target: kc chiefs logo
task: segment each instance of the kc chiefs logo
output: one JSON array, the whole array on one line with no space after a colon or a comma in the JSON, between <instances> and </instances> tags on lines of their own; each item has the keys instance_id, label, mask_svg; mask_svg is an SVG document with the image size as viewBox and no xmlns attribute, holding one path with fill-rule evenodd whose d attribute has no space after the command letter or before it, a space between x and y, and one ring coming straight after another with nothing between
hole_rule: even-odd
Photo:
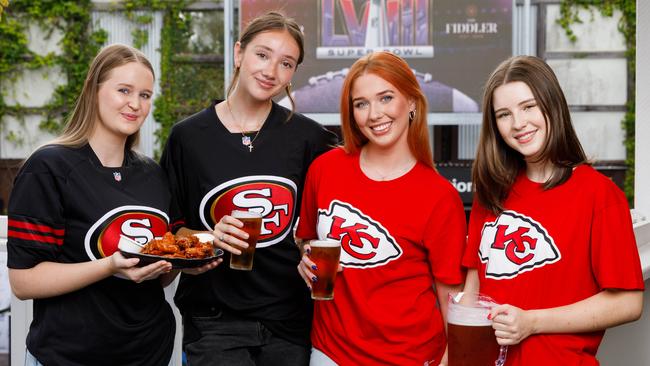
<instances>
[{"instance_id":1,"label":"kc chiefs logo","mask_svg":"<svg viewBox=\"0 0 650 366\"><path fill-rule=\"evenodd\" d=\"M331 202L328 210L319 210L317 231L319 238L329 238L341 241L341 265L345 267L376 267L387 263L400 257L402 252L396 241L382 225L349 204L335 200Z\"/></svg>"},{"instance_id":2,"label":"kc chiefs logo","mask_svg":"<svg viewBox=\"0 0 650 366\"><path fill-rule=\"evenodd\" d=\"M143 206L121 206L110 211L97 221L88 231L85 237L84 243L87 254L93 260L112 255L116 250L121 235L125 235L143 245L155 237L161 237L167 231L169 219L167 215L163 212L154 208Z\"/></svg>"},{"instance_id":3,"label":"kc chiefs logo","mask_svg":"<svg viewBox=\"0 0 650 366\"><path fill-rule=\"evenodd\" d=\"M486 270L486 277L496 279L504 279L516 277L518 274L556 262L561 259L561 255L553 239L548 233L545 228L531 218L512 211L503 211L494 222L489 222L484 225L479 250L479 255L482 262L487 263Z\"/></svg>"},{"instance_id":4,"label":"kc chiefs logo","mask_svg":"<svg viewBox=\"0 0 650 366\"><path fill-rule=\"evenodd\" d=\"M230 215L233 209L257 211L263 215L261 233L256 248L262 248L275 244L283 240L289 233L292 228L297 188L294 182L286 178L274 176L247 176L228 181L209 191L203 198L199 209L202 222L207 230L212 230L216 222L226 215Z\"/></svg>"}]
</instances>

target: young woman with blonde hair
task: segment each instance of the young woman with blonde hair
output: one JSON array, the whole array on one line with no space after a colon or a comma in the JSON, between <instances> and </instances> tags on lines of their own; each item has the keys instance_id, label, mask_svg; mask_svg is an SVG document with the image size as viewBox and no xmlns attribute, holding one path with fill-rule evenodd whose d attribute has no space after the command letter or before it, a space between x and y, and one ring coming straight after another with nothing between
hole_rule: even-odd
<instances>
[{"instance_id":1,"label":"young woman with blonde hair","mask_svg":"<svg viewBox=\"0 0 650 366\"><path fill-rule=\"evenodd\" d=\"M154 81L153 67L140 51L124 45L111 45L103 49L93 60L77 103L61 137L34 152L24 164L15 180L8 209L8 261L10 284L15 295L21 299L34 299L34 317L27 338L26 365L164 365L169 362L173 347L175 323L171 309L164 297L163 288L173 277L170 263L163 261L137 268L138 259L125 259L116 248L121 234L143 243L166 232L169 224L168 213L171 199L164 173L154 161L134 151L140 127L149 113Z\"/></svg>"}]
</instances>

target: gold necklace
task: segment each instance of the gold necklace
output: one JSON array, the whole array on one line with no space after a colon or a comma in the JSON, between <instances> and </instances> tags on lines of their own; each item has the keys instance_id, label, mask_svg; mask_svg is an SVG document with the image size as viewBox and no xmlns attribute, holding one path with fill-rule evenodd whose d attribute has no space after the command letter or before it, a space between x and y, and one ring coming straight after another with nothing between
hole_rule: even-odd
<instances>
[{"instance_id":1,"label":"gold necklace","mask_svg":"<svg viewBox=\"0 0 650 366\"><path fill-rule=\"evenodd\" d=\"M253 143L260 133L262 128L261 124L260 127L255 134L251 140L251 137L245 134L248 132L253 132L251 131L246 131L242 127L240 132L242 136L241 141L244 146L248 147L250 153L251 152L253 151ZM230 105L228 99L226 99L226 104L230 114L233 119L233 122L237 120L233 113ZM262 126L263 124L265 122L262 122Z\"/></svg>"}]
</instances>

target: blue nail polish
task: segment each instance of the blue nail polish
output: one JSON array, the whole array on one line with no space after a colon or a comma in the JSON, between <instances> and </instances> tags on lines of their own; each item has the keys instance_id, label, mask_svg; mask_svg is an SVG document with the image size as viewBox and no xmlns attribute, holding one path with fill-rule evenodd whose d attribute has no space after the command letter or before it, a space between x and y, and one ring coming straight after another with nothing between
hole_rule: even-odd
<instances>
[{"instance_id":1,"label":"blue nail polish","mask_svg":"<svg viewBox=\"0 0 650 366\"><path fill-rule=\"evenodd\" d=\"M317 282L318 278L315 276L314 276L310 279L312 279L312 282Z\"/></svg>"},{"instance_id":2,"label":"blue nail polish","mask_svg":"<svg viewBox=\"0 0 650 366\"><path fill-rule=\"evenodd\" d=\"M317 270L317 266L316 265L312 265L311 268L313 270Z\"/></svg>"}]
</instances>

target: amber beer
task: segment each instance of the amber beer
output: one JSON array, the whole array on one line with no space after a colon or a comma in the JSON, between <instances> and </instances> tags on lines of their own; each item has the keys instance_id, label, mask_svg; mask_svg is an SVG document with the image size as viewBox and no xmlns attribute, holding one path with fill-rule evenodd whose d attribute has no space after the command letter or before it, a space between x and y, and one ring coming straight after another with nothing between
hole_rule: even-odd
<instances>
[{"instance_id":1,"label":"amber beer","mask_svg":"<svg viewBox=\"0 0 650 366\"><path fill-rule=\"evenodd\" d=\"M330 300L334 298L334 285L339 263L341 247L340 241L330 240L313 240L309 242L311 250L310 259L316 264L317 270L312 271L317 277L317 281L312 283L312 299L317 300Z\"/></svg>"},{"instance_id":2,"label":"amber beer","mask_svg":"<svg viewBox=\"0 0 650 366\"><path fill-rule=\"evenodd\" d=\"M232 245L241 251L240 255L231 254L230 261L230 268L232 269L249 271L252 270L254 254L257 242L261 229L262 217L260 213L249 211L233 210L231 216L237 219L243 223L242 230L248 233L249 238L245 240L248 244L248 248L241 248L234 244Z\"/></svg>"},{"instance_id":3,"label":"amber beer","mask_svg":"<svg viewBox=\"0 0 650 366\"><path fill-rule=\"evenodd\" d=\"M458 303L453 303L450 298L448 313L448 354L449 366L494 366L496 361L499 356L499 349L491 322L488 318L489 311L489 307L479 304L462 305Z\"/></svg>"}]
</instances>

